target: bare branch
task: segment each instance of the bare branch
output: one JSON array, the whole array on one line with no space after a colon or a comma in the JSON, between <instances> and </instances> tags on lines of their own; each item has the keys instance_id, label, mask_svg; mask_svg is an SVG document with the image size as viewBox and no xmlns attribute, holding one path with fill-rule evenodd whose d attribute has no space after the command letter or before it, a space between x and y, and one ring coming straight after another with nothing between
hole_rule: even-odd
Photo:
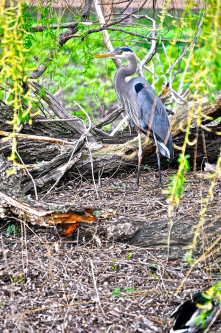
<instances>
[{"instance_id":1,"label":"bare branch","mask_svg":"<svg viewBox=\"0 0 221 333\"><path fill-rule=\"evenodd\" d=\"M101 26L105 26L106 23L102 12L101 7L98 3L98 0L93 0L94 5L97 15L99 21L101 25ZM103 30L102 32L105 44L109 52L113 51L113 49L114 49L110 40L110 38L107 30ZM113 59L114 62L117 68L121 67L121 62L117 59Z\"/></svg>"},{"instance_id":2,"label":"bare branch","mask_svg":"<svg viewBox=\"0 0 221 333\"><path fill-rule=\"evenodd\" d=\"M134 0L130 0L126 6L120 13L121 14L123 14L127 9L133 1Z\"/></svg>"},{"instance_id":3,"label":"bare branch","mask_svg":"<svg viewBox=\"0 0 221 333\"><path fill-rule=\"evenodd\" d=\"M97 129L109 124L115 120L124 110L124 109L125 108L121 107L108 114L99 124L98 123L95 127ZM92 128L93 130L94 128L94 127Z\"/></svg>"},{"instance_id":4,"label":"bare branch","mask_svg":"<svg viewBox=\"0 0 221 333\"><path fill-rule=\"evenodd\" d=\"M46 70L53 59L55 54L55 50L52 50L47 56L44 61L44 62L40 64L38 68L32 72L29 76L32 79L36 79L40 77L45 71ZM73 27L71 27L64 32L59 35L58 40L58 47L59 45L58 53L60 50L67 41L68 40L67 37L71 35L72 37L78 30L78 24L76 21L76 23L71 26ZM92 1L93 0L86 0L83 8L81 17L84 19L86 19L87 18L89 14Z\"/></svg>"},{"instance_id":5,"label":"bare branch","mask_svg":"<svg viewBox=\"0 0 221 333\"><path fill-rule=\"evenodd\" d=\"M84 3L84 5L81 12L81 18L86 21L87 20L89 16L92 3L92 0L85 0Z\"/></svg>"},{"instance_id":6,"label":"bare branch","mask_svg":"<svg viewBox=\"0 0 221 333\"><path fill-rule=\"evenodd\" d=\"M116 25L116 24L120 23L130 17L134 14L135 14L141 10L144 6L148 0L144 0L141 6L131 14L131 13L118 20L113 23L108 23L110 24L105 25L106 28L112 26L112 25Z\"/></svg>"},{"instance_id":7,"label":"bare branch","mask_svg":"<svg viewBox=\"0 0 221 333\"><path fill-rule=\"evenodd\" d=\"M146 55L142 60L139 65L138 70L138 74L143 77L144 75L143 70L144 66L147 62L151 60L156 51L157 45L156 41L154 40L152 40L151 43L151 47L147 54ZM149 20L151 20L152 24L152 38L155 38L157 33L158 33L158 30L156 30L156 24L155 20L145 15L145 17Z\"/></svg>"},{"instance_id":8,"label":"bare branch","mask_svg":"<svg viewBox=\"0 0 221 333\"><path fill-rule=\"evenodd\" d=\"M189 50L195 46L196 42L200 35L202 30L202 26L204 19L205 18L202 18L198 27L198 31L196 35L191 43L181 54L176 60L173 65L169 68L165 74L169 74L174 68L180 60L182 58L186 55Z\"/></svg>"},{"instance_id":9,"label":"bare branch","mask_svg":"<svg viewBox=\"0 0 221 333\"><path fill-rule=\"evenodd\" d=\"M110 135L106 132L101 130L95 127L92 128L94 132L95 132L101 136L108 137L109 139Z\"/></svg>"},{"instance_id":10,"label":"bare branch","mask_svg":"<svg viewBox=\"0 0 221 333\"><path fill-rule=\"evenodd\" d=\"M61 139L48 137L44 136L31 135L19 133L13 133L4 131L0 131L0 135L6 137L13 138L17 138L29 140L38 141L50 142L58 144L69 145L74 145L77 143L68 141L70 142Z\"/></svg>"},{"instance_id":11,"label":"bare branch","mask_svg":"<svg viewBox=\"0 0 221 333\"><path fill-rule=\"evenodd\" d=\"M183 72L182 77L180 81L178 92L178 94L181 94L183 89L184 80L186 75L189 68L190 61L192 56L193 48L190 51L189 56L186 61L185 68Z\"/></svg>"},{"instance_id":12,"label":"bare branch","mask_svg":"<svg viewBox=\"0 0 221 333\"><path fill-rule=\"evenodd\" d=\"M67 22L69 23L65 23L58 25L60 24L54 24L46 26L35 26L31 28L33 32L42 32L46 29L52 29L54 30L59 29L76 28L76 27L78 24L78 22ZM88 22L81 22L81 25L88 26L90 26L94 24L94 22L90 22L92 21Z\"/></svg>"},{"instance_id":13,"label":"bare branch","mask_svg":"<svg viewBox=\"0 0 221 333\"><path fill-rule=\"evenodd\" d=\"M71 127L79 134L81 135L85 132L84 127L80 122L80 120L78 121L73 121L72 122L73 118L64 108L57 100L54 96L44 89L44 93L41 97L49 106L56 116L57 116L62 119L66 118L72 120L67 124ZM40 91L42 91L42 86L40 85L36 82L30 82L29 85L35 93L36 92L39 96ZM88 135L89 137L93 137L92 136L89 132Z\"/></svg>"},{"instance_id":14,"label":"bare branch","mask_svg":"<svg viewBox=\"0 0 221 333\"><path fill-rule=\"evenodd\" d=\"M88 31L84 34L89 35L93 33L100 32L103 30L118 31L119 31L129 35L145 39L158 41L158 39L156 38L151 37L142 35L141 34L133 33L129 31L127 31L121 28L112 28L108 26L110 25L105 25L105 26L95 29L88 30ZM178 43L187 43L187 41L177 39L175 42ZM173 40L169 39L163 39L162 37L161 41L168 42L174 42ZM111 25L115 25L115 23L114 23ZM83 35L82 37L84 37Z\"/></svg>"},{"instance_id":15,"label":"bare branch","mask_svg":"<svg viewBox=\"0 0 221 333\"><path fill-rule=\"evenodd\" d=\"M34 123L38 123L53 122L64 122L75 121L79 121L79 118L78 117L74 117L73 115L73 119L53 119L49 118L45 119L34 119L33 121Z\"/></svg>"},{"instance_id":16,"label":"bare branch","mask_svg":"<svg viewBox=\"0 0 221 333\"><path fill-rule=\"evenodd\" d=\"M110 136L114 136L117 131L123 126L126 121L128 121L129 115L127 114L120 122L115 129L111 132Z\"/></svg>"}]
</instances>

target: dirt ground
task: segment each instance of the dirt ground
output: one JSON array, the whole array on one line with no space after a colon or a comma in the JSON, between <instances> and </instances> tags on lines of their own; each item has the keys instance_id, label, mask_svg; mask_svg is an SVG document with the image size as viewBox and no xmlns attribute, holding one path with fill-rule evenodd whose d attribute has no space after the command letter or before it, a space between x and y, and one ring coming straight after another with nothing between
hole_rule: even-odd
<instances>
[{"instance_id":1,"label":"dirt ground","mask_svg":"<svg viewBox=\"0 0 221 333\"><path fill-rule=\"evenodd\" d=\"M108 240L105 235L98 232L98 227L107 220L113 221L129 217L152 222L161 219L168 219L166 196L157 186L157 173L151 169L141 174L141 185L138 193L135 186L135 173L96 179L98 198L93 183L81 177L67 182L55 189L43 199L45 193L41 193L41 199L50 202L78 203L95 207L99 215L98 222L91 226L81 226L72 237L64 238L55 227L46 228L10 219L0 223L1 246L0 251L0 332L122 332L159 332L168 332L173 322L170 318L170 314L180 302L188 298L194 293L211 285L220 280L220 266L214 261L199 263L185 281L185 275L189 267L183 258L173 262L167 261L166 249L156 253L153 248L140 247ZM206 196L209 188L209 181L188 173L185 190L179 206L175 207L174 218L178 220L184 218L196 217L201 207L200 199ZM221 193L221 182L217 182L214 189L214 198L209 204L207 216L214 217L219 214ZM219 316L209 333L221 333L221 320ZM169 183L169 176L176 171L163 171L163 184ZM183 281L184 283L179 293L175 294L177 289ZM15 224L15 233L7 228Z\"/></svg>"}]
</instances>

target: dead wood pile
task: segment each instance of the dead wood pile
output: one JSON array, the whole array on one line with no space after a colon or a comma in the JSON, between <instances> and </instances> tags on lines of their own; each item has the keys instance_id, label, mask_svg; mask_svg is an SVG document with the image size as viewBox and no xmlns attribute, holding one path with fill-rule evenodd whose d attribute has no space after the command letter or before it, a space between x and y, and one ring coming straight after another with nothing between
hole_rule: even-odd
<instances>
[{"instance_id":1,"label":"dead wood pile","mask_svg":"<svg viewBox=\"0 0 221 333\"><path fill-rule=\"evenodd\" d=\"M5 159L10 151L10 140L1 142L1 152L5 154L1 159L2 177L1 196L8 207L14 207L13 210L19 212L18 217L22 214L31 222L41 219L41 223L46 225L59 224L69 228L68 235L79 225L79 221L91 223L97 219L93 215L93 208L64 207L59 216L60 208L49 206L45 209L42 204L26 196L28 192L35 190L35 196L37 200L37 191L55 186L58 182L68 171L77 175L88 175L103 173L112 173L118 169L122 169L129 165L137 163L137 138L129 139L126 135L126 143L124 136L119 143L119 138L104 138L94 135L92 128L89 137L87 132L79 134L70 127L72 119L66 123L47 122L39 116L34 118L32 126L24 125L20 133L13 134L18 138L18 145L17 149L19 158L22 163L28 164L22 172L17 171L17 175L9 178L6 171L12 167ZM191 152L192 160L196 150L199 157L196 161L200 164L205 160L214 162L219 154L220 142L220 136L216 134L220 131L220 123L207 130L192 128L192 136L197 135L198 139ZM186 126L189 107L181 107L171 119L171 129L175 144L182 146L183 130ZM202 112L207 122L209 117L217 117L221 115L221 91L216 96L216 101L212 108L205 98L202 102ZM3 137L11 135L8 120L12 119L12 110L7 107L1 107L0 133ZM144 137L143 142L143 153L149 165L149 156L154 150L153 144ZM11 191L7 184L12 183ZM75 214L80 214L81 218L77 218ZM196 102L195 108L199 107ZM107 119L102 122L107 123ZM75 129L79 128L75 124Z\"/></svg>"}]
</instances>

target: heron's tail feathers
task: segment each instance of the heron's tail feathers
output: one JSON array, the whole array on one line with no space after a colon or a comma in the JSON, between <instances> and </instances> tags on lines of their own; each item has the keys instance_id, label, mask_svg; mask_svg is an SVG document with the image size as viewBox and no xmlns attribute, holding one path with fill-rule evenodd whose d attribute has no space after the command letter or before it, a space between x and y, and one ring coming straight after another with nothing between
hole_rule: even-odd
<instances>
[{"instance_id":1,"label":"heron's tail feathers","mask_svg":"<svg viewBox=\"0 0 221 333\"><path fill-rule=\"evenodd\" d=\"M159 147L160 153L171 160L175 159L174 158L174 152L172 136L170 135L168 140L166 144L158 137L157 139L158 147Z\"/></svg>"},{"instance_id":2,"label":"heron's tail feathers","mask_svg":"<svg viewBox=\"0 0 221 333\"><path fill-rule=\"evenodd\" d=\"M157 141L159 149L161 153L161 154L170 159L172 159L172 157L169 150L166 145L162 142Z\"/></svg>"}]
</instances>

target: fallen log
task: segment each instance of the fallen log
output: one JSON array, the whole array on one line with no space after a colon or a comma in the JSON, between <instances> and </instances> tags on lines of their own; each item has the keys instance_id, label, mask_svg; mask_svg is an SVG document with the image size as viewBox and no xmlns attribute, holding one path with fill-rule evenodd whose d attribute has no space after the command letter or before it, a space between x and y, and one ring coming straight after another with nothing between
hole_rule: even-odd
<instances>
[{"instance_id":1,"label":"fallen log","mask_svg":"<svg viewBox=\"0 0 221 333\"><path fill-rule=\"evenodd\" d=\"M32 123L30 126L28 122L23 124L21 132L24 134L43 136L55 137L60 138L74 138L75 131L65 122L54 122L49 119L44 117L40 115L38 115L32 118ZM8 106L0 106L0 129L4 131L11 132L12 127L9 123L13 118L13 108ZM47 119L47 122L43 122L41 121ZM78 137L76 135L75 139Z\"/></svg>"},{"instance_id":2,"label":"fallen log","mask_svg":"<svg viewBox=\"0 0 221 333\"><path fill-rule=\"evenodd\" d=\"M131 165L137 165L138 144L137 137L123 143L119 143L119 137L110 139L95 137L96 141L91 142L81 145L80 149L71 148L59 149L59 154L50 161L41 163L30 171L38 187L51 186L55 180L63 176L68 169L74 174L83 174L89 176L92 174L92 170L91 157L93 161L93 173L96 174L101 171L104 173L111 173L117 169L121 169ZM175 115L171 117L171 132L176 144L176 137L180 134L180 142L179 146L182 146L183 132L187 124L187 117L190 106L189 104L180 108ZM215 118L221 115L221 92L217 92L215 99L215 104L211 106L206 97L201 100L200 105L202 109L203 117L207 123L209 116ZM143 135L142 141L143 157L148 156L144 162L149 164L149 155L156 150L152 142ZM29 177L25 176L22 181L23 185L23 189L27 192L33 187ZM201 135L198 135L198 142L201 147L200 151L201 159L197 161L200 165L205 156L205 146L199 142L202 142ZM207 145L215 134L217 139L217 152L220 146L220 138L216 134L216 130L213 130L212 134L207 133ZM20 151L18 146L18 151L22 159L27 160L27 151ZM179 154L179 150L175 150L175 162ZM208 158L209 150L207 159L210 163L214 163L214 156L212 161ZM196 132L194 128L190 128L194 136ZM190 152L194 155L194 150L190 145ZM199 103L195 103L194 109L199 107ZM216 154L215 159L217 158L218 154ZM187 152L189 154L189 147ZM154 155L154 160L156 160Z\"/></svg>"},{"instance_id":3,"label":"fallen log","mask_svg":"<svg viewBox=\"0 0 221 333\"><path fill-rule=\"evenodd\" d=\"M195 227L200 221L196 219L182 219L177 222L179 223L173 223L170 235L170 245L168 249L168 240L169 220L165 219L157 220L150 222L129 218L122 219L115 218L100 225L97 231L101 234L104 235L107 240L130 244L136 246L149 248L150 250L153 249L158 258L163 257L168 253L168 259L171 261L179 260L185 255L193 241ZM221 216L219 216L213 220L207 220L201 228L201 232L196 245L196 252L192 252L199 256L200 253L206 253L206 251L216 238L220 240L216 243L210 253L220 264L221 260L221 255L219 250L221 243ZM207 241L206 248L202 238L206 236Z\"/></svg>"},{"instance_id":4,"label":"fallen log","mask_svg":"<svg viewBox=\"0 0 221 333\"><path fill-rule=\"evenodd\" d=\"M89 144L93 160L93 171L96 175L101 170L105 173L111 173L118 168L133 166L137 166L137 138L135 137L134 139L121 144L106 144L107 139L105 139L105 144L100 143L101 147L99 150L99 143ZM208 131L201 129L199 130L198 137L197 147L193 146L188 146L186 152L190 156L189 159L191 169L193 169L195 149L197 153L196 160L198 168L202 168L204 162L215 163L220 153L221 141L221 135L216 134L221 131L221 124L215 125L217 126L208 127ZM42 164L30 171L38 187L42 188L46 185L52 185L59 175L63 165L69 160L71 153L73 149L69 148L51 161ZM78 176L82 174L91 178L92 170L91 161L88 155L88 150L85 144L80 151L81 155L74 154L76 159L72 158L73 164L69 169L72 174ZM157 167L157 161L154 147L151 143L152 147L152 155L150 149L148 155L143 160L143 164L149 167ZM161 156L161 165L162 169L166 169L169 167L176 168L178 164L177 160L181 151L175 149L175 155L174 160L169 163L167 159ZM23 189L27 192L32 189L32 184L29 178L27 176L22 178ZM174 138L174 142L176 145L181 147L184 139L184 135L183 133ZM196 133L196 129L192 129L190 140L194 140ZM205 138L205 146L202 137L203 134ZM125 137L117 139L125 140Z\"/></svg>"},{"instance_id":5,"label":"fallen log","mask_svg":"<svg viewBox=\"0 0 221 333\"><path fill-rule=\"evenodd\" d=\"M33 135L41 137L48 137L49 140L43 141L37 141L29 140L17 139L17 150L22 159L25 164L34 164L39 163L43 161L50 161L61 153L63 145L51 142L50 138L58 138L62 140L67 141L77 140L78 136L70 126L66 123L62 122L53 122L53 119L47 119L47 122L41 122L47 118L37 115L39 116L34 117L31 126L27 123L22 125L21 133L27 135ZM0 106L0 130L7 132L11 132L11 125L9 125L9 121L13 120L13 108L6 106ZM5 154L5 156L10 156L11 152L11 146L10 141L4 141L0 140L0 152Z\"/></svg>"},{"instance_id":6,"label":"fallen log","mask_svg":"<svg viewBox=\"0 0 221 333\"><path fill-rule=\"evenodd\" d=\"M22 192L19 181L22 177L21 172L17 169L15 175L8 175L7 171L11 169L11 164L2 156L0 156L0 218L5 219L11 217L15 217L25 222L42 225L46 227L55 226L67 230L62 234L65 236L70 236L79 226L83 222L90 224L96 221L96 217L93 214L93 207L81 207L77 205L61 205L36 201L29 196L25 196Z\"/></svg>"}]
</instances>

